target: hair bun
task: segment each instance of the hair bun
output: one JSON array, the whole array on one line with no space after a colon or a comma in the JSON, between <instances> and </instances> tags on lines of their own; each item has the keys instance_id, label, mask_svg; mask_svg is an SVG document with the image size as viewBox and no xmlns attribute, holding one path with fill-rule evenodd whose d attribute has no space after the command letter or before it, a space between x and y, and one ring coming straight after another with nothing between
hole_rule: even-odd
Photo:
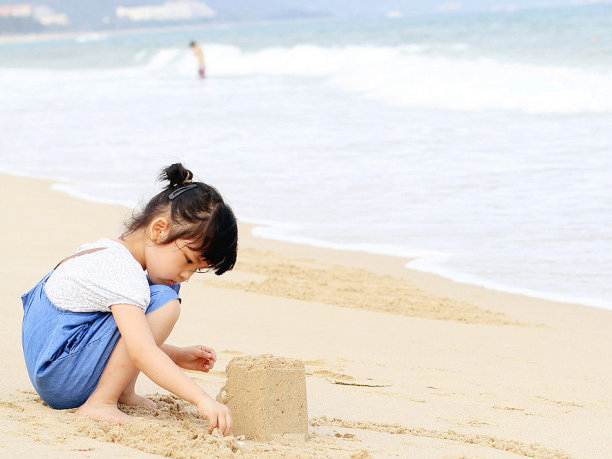
<instances>
[{"instance_id":1,"label":"hair bun","mask_svg":"<svg viewBox=\"0 0 612 459\"><path fill-rule=\"evenodd\" d=\"M193 173L189 170L184 167L182 163L175 163L163 169L162 170L159 176L159 181L168 181L169 183L167 189L173 188L179 185L192 182L193 177Z\"/></svg>"}]
</instances>

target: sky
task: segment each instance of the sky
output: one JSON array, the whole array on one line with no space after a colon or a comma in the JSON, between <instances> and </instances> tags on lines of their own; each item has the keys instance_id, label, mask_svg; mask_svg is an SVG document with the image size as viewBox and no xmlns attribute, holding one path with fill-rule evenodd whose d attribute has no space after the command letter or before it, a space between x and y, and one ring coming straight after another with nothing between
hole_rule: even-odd
<instances>
[{"instance_id":1,"label":"sky","mask_svg":"<svg viewBox=\"0 0 612 459\"><path fill-rule=\"evenodd\" d=\"M438 11L508 10L567 5L574 5L594 3L602 3L606 1L588 0L310 0L306 2L299 0L273 0L278 4L302 8L306 5L312 9L328 10L336 14L345 14L349 12L358 13L379 13L383 14L390 11L401 11L405 14Z\"/></svg>"},{"instance_id":2,"label":"sky","mask_svg":"<svg viewBox=\"0 0 612 459\"><path fill-rule=\"evenodd\" d=\"M307 0L259 0L255 4L249 0L200 0L214 7L224 5L234 8L243 8L252 9L257 6L266 10L280 8L296 9L325 10L341 15L367 13L384 13L390 11L402 11L407 14L411 12L428 12L444 10L451 11L455 10L462 11L505 9L515 8L519 9L561 5L573 5L595 3L610 3L612 0ZM133 4L159 4L169 0L112 0L107 3L113 6L120 4L128 5ZM62 3L55 0L0 0L0 4L32 3L37 4L49 4L56 6ZM87 9L87 3L79 2L81 6Z\"/></svg>"}]
</instances>

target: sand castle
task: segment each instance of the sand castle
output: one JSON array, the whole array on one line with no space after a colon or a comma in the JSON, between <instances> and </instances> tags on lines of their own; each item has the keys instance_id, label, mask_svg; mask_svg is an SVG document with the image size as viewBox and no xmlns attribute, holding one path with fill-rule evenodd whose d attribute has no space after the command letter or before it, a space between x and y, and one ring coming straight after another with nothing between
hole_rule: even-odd
<instances>
[{"instance_id":1,"label":"sand castle","mask_svg":"<svg viewBox=\"0 0 612 459\"><path fill-rule=\"evenodd\" d=\"M232 434L243 435L249 440L268 441L279 437L306 440L308 433L307 400L304 363L300 360L288 359L266 354L258 356L243 356L232 359L226 367L227 381L217 396L217 400L227 405L232 410Z\"/></svg>"}]
</instances>

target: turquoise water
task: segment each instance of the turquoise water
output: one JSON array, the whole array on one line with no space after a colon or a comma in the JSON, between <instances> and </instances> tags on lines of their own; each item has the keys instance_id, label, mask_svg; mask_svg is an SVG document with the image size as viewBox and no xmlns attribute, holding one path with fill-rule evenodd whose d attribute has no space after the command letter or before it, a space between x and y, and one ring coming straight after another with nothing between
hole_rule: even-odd
<instances>
[{"instance_id":1,"label":"turquoise water","mask_svg":"<svg viewBox=\"0 0 612 459\"><path fill-rule=\"evenodd\" d=\"M612 22L612 5L592 5L581 7L463 14L418 16L396 19L317 20L253 24L219 25L173 30L115 34L102 32L83 33L79 37L39 42L35 45L21 43L4 45L0 63L4 67L80 68L129 66L134 64L134 53L147 49L152 51L166 47L183 48L190 39L196 38L205 42L234 46L246 52L253 52L268 48L289 47L306 44L324 47L344 47L354 45L385 47L416 45L429 55L459 54L468 57L512 59L525 63L569 65L604 69L609 67L612 54L612 37L608 31ZM75 44L80 45L83 52L75 52Z\"/></svg>"},{"instance_id":2,"label":"turquoise water","mask_svg":"<svg viewBox=\"0 0 612 459\"><path fill-rule=\"evenodd\" d=\"M115 34L89 33L62 39L0 44L0 127L0 169L7 172L55 178L61 189L84 198L135 205L152 191L152 181L161 166L181 159L203 179L220 187L242 219L263 224L256 233L269 237L415 257L406 267L439 273L450 278L500 289L611 308L612 292L606 271L612 260L609 231L612 196L608 176L612 166L612 40L608 35L612 6L598 5L590 7L350 21L326 20L215 26L188 29ZM186 45L194 38L204 45L208 79L196 79L196 62Z\"/></svg>"}]
</instances>

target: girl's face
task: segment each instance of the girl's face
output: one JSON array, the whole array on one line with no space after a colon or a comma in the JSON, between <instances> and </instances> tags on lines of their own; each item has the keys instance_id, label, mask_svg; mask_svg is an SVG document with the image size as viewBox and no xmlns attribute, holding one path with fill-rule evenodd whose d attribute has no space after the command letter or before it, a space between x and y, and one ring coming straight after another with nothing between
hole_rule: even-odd
<instances>
[{"instance_id":1,"label":"girl's face","mask_svg":"<svg viewBox=\"0 0 612 459\"><path fill-rule=\"evenodd\" d=\"M201 272L207 270L208 266L208 262L202 258L200 254L189 247L190 240L178 239L174 241L166 244L156 244L147 246L145 254L147 272L151 281L155 284L161 284L170 285L186 281L197 271Z\"/></svg>"}]
</instances>

